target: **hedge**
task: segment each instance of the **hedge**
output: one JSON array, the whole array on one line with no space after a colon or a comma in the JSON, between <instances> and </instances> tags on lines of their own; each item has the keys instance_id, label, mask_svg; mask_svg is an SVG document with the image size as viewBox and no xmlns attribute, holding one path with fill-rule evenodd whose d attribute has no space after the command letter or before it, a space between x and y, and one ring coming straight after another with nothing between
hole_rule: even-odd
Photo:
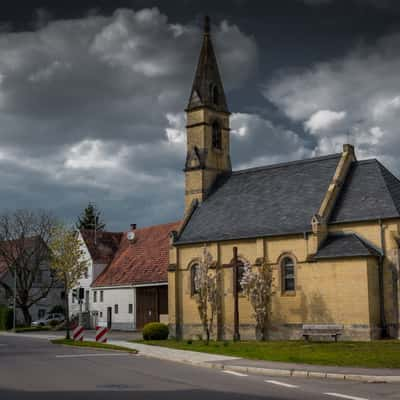
<instances>
[{"instance_id":1,"label":"hedge","mask_svg":"<svg viewBox=\"0 0 400 400\"><path fill-rule=\"evenodd\" d=\"M157 322L152 322L154 323L149 323L144 326L142 334L143 334L143 339L146 340L164 340L168 338L169 332L168 326L164 324Z\"/></svg>"},{"instance_id":2,"label":"hedge","mask_svg":"<svg viewBox=\"0 0 400 400\"><path fill-rule=\"evenodd\" d=\"M4 305L0 305L0 330L7 330L12 329L13 325L13 310Z\"/></svg>"}]
</instances>

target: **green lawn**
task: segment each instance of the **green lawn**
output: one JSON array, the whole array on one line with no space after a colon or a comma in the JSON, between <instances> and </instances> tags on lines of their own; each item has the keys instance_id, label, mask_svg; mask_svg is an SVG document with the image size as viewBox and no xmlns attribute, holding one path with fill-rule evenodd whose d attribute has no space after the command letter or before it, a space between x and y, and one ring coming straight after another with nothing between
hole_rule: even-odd
<instances>
[{"instance_id":1,"label":"green lawn","mask_svg":"<svg viewBox=\"0 0 400 400\"><path fill-rule=\"evenodd\" d=\"M257 342L253 341L231 342L211 342L208 346L201 341L193 341L190 345L187 341L167 340L163 341L142 341L140 343L186 350L241 357L249 359L321 365L365 367L374 368L400 368L400 341L393 340L365 342L321 342L285 341Z\"/></svg>"},{"instance_id":2,"label":"green lawn","mask_svg":"<svg viewBox=\"0 0 400 400\"><path fill-rule=\"evenodd\" d=\"M15 330L16 333L30 332L43 331L48 331L53 329L52 327L48 326L41 326L37 327L17 327Z\"/></svg>"},{"instance_id":3,"label":"green lawn","mask_svg":"<svg viewBox=\"0 0 400 400\"><path fill-rule=\"evenodd\" d=\"M75 341L71 339L55 339L50 342L54 344L68 345L78 347L85 347L101 349L113 350L124 351L132 353L137 353L137 350L131 349L126 347L113 345L105 343L101 343L88 341Z\"/></svg>"}]
</instances>

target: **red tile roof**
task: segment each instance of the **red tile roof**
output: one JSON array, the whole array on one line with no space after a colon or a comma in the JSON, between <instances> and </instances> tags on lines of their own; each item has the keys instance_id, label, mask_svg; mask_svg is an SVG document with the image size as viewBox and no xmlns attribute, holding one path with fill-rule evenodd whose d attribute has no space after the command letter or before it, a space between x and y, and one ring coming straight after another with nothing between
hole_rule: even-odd
<instances>
[{"instance_id":1,"label":"red tile roof","mask_svg":"<svg viewBox=\"0 0 400 400\"><path fill-rule=\"evenodd\" d=\"M110 265L102 272L92 285L94 287L128 285L163 282L167 282L167 270L169 262L169 235L171 231L179 229L181 221L171 223L136 229L134 242L130 244L126 234L124 234L118 251Z\"/></svg>"},{"instance_id":2,"label":"red tile roof","mask_svg":"<svg viewBox=\"0 0 400 400\"><path fill-rule=\"evenodd\" d=\"M93 262L98 263L107 264L111 262L114 256L118 250L123 234L122 232L116 232L96 231L96 242L95 239L94 230L81 230L80 232L92 258Z\"/></svg>"}]
</instances>

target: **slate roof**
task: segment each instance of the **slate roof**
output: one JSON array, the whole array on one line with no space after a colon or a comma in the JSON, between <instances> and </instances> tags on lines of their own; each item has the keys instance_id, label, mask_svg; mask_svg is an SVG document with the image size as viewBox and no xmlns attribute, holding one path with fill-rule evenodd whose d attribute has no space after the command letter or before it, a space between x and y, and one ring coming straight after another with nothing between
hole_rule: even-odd
<instances>
[{"instance_id":1,"label":"slate roof","mask_svg":"<svg viewBox=\"0 0 400 400\"><path fill-rule=\"evenodd\" d=\"M380 162L374 159L355 162L353 163L340 194L330 220L330 223L334 223L356 221L391 218L400 216L400 181L385 168Z\"/></svg>"},{"instance_id":2,"label":"slate roof","mask_svg":"<svg viewBox=\"0 0 400 400\"><path fill-rule=\"evenodd\" d=\"M94 230L81 230L80 232L92 258L93 262L102 264L106 264L110 263L118 249L123 234L122 232L118 232L96 231L96 241L95 239Z\"/></svg>"},{"instance_id":3,"label":"slate roof","mask_svg":"<svg viewBox=\"0 0 400 400\"><path fill-rule=\"evenodd\" d=\"M180 221L171 223L141 228L135 230L135 241L130 243L125 232L122 238L119 249L111 263L98 277L92 285L92 287L116 286L125 286L137 284L156 283L167 282L167 272L169 261L169 236L172 231L179 229Z\"/></svg>"},{"instance_id":4,"label":"slate roof","mask_svg":"<svg viewBox=\"0 0 400 400\"><path fill-rule=\"evenodd\" d=\"M356 234L330 234L313 259L327 259L339 257L375 256L376 257L382 254L381 250L376 248L361 238Z\"/></svg>"},{"instance_id":5,"label":"slate roof","mask_svg":"<svg viewBox=\"0 0 400 400\"><path fill-rule=\"evenodd\" d=\"M324 196L333 177L341 155L335 154L327 156L234 172L229 177L223 177L218 180L212 193L207 199L196 208L176 243L179 244L276 235L294 233L302 233L311 230L311 218L318 211Z\"/></svg>"},{"instance_id":6,"label":"slate roof","mask_svg":"<svg viewBox=\"0 0 400 400\"><path fill-rule=\"evenodd\" d=\"M229 176L219 178L210 196L196 208L176 242L178 244L272 236L307 232L311 231L311 218L318 211L324 196L333 176L340 158L340 153L327 156L234 172ZM329 221L329 224L392 218L400 218L400 181L376 159L353 161Z\"/></svg>"}]
</instances>

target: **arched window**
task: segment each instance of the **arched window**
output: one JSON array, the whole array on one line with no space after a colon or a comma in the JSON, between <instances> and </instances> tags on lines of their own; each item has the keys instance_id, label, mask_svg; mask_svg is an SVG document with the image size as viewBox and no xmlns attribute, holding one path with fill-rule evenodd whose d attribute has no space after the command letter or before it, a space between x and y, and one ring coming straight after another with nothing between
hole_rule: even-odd
<instances>
[{"instance_id":1,"label":"arched window","mask_svg":"<svg viewBox=\"0 0 400 400\"><path fill-rule=\"evenodd\" d=\"M191 293L192 296L199 293L199 286L198 277L200 273L200 266L198 263L191 265L190 273Z\"/></svg>"},{"instance_id":2,"label":"arched window","mask_svg":"<svg viewBox=\"0 0 400 400\"><path fill-rule=\"evenodd\" d=\"M214 86L212 90L212 101L214 105L218 105L219 103L219 94L218 87L216 86Z\"/></svg>"},{"instance_id":3,"label":"arched window","mask_svg":"<svg viewBox=\"0 0 400 400\"><path fill-rule=\"evenodd\" d=\"M217 149L221 149L222 147L221 129L219 123L216 121L215 121L212 126L212 143L213 147Z\"/></svg>"},{"instance_id":4,"label":"arched window","mask_svg":"<svg viewBox=\"0 0 400 400\"><path fill-rule=\"evenodd\" d=\"M209 92L210 100L213 105L218 105L219 103L219 92L218 88L215 84L211 83L209 87Z\"/></svg>"},{"instance_id":5,"label":"arched window","mask_svg":"<svg viewBox=\"0 0 400 400\"><path fill-rule=\"evenodd\" d=\"M291 291L295 291L295 265L294 260L290 257L284 257L281 262L282 290L284 292Z\"/></svg>"}]
</instances>

